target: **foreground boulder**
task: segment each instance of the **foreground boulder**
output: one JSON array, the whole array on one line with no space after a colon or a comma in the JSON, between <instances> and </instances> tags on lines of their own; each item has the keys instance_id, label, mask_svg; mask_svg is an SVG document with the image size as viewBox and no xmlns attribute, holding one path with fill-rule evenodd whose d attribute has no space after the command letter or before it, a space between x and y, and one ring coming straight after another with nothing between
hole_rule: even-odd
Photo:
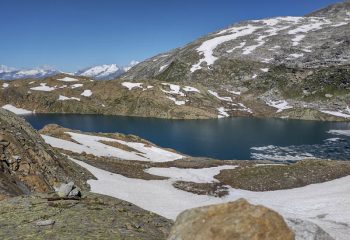
<instances>
[{"instance_id":1,"label":"foreground boulder","mask_svg":"<svg viewBox=\"0 0 350 240\"><path fill-rule=\"evenodd\" d=\"M257 206L249 204L246 200L241 199L237 201L225 204L215 205L187 210L179 215L172 229L168 240L230 240L234 239L245 240L280 240L290 240L294 239L294 234L289 228L281 216L277 213L263 206Z\"/></svg>"}]
</instances>

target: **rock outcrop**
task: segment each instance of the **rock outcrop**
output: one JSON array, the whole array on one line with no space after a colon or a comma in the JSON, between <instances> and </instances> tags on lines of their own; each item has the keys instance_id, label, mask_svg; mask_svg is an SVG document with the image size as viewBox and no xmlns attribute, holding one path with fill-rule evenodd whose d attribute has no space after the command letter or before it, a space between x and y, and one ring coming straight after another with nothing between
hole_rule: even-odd
<instances>
[{"instance_id":1,"label":"rock outcrop","mask_svg":"<svg viewBox=\"0 0 350 240\"><path fill-rule=\"evenodd\" d=\"M163 240L168 236L172 222L153 213L144 210L130 203L102 195L88 193L84 192L82 199L78 200L51 200L49 195L39 194L35 194L29 197L25 196L16 197L0 201L0 239L50 239L54 240L65 239L103 239L126 240Z\"/></svg>"},{"instance_id":2,"label":"rock outcrop","mask_svg":"<svg viewBox=\"0 0 350 240\"><path fill-rule=\"evenodd\" d=\"M240 200L230 203L199 208L188 210L180 214L176 220L175 224L172 229L168 240L230 240L234 239L247 240L272 240L290 240L294 239L294 234L289 228L281 216L277 213L269 209L262 206L256 206L249 204L245 199L240 199Z\"/></svg>"},{"instance_id":3,"label":"rock outcrop","mask_svg":"<svg viewBox=\"0 0 350 240\"><path fill-rule=\"evenodd\" d=\"M19 117L5 110L0 109L0 198L10 197L25 194L29 194L32 192L47 192L54 191L54 186L65 182L74 181L80 187L84 189L89 188L86 184L86 179L92 177L90 173L70 161L64 156L46 144L39 134L27 123Z\"/></svg>"}]
</instances>

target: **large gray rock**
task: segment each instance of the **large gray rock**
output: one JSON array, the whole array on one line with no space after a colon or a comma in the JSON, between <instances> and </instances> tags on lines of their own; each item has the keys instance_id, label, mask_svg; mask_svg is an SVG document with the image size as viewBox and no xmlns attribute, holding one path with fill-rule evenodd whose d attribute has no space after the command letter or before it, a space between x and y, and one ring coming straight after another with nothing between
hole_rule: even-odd
<instances>
[{"instance_id":1,"label":"large gray rock","mask_svg":"<svg viewBox=\"0 0 350 240\"><path fill-rule=\"evenodd\" d=\"M317 225L311 222L299 219L294 219L290 218L286 220L286 221L289 227L294 231L296 240L335 240L332 237Z\"/></svg>"}]
</instances>

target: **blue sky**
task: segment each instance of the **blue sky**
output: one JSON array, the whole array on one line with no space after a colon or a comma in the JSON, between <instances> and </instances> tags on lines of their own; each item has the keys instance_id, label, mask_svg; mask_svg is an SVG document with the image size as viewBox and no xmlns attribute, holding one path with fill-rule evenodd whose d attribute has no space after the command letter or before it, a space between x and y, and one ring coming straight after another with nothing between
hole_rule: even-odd
<instances>
[{"instance_id":1,"label":"blue sky","mask_svg":"<svg viewBox=\"0 0 350 240\"><path fill-rule=\"evenodd\" d=\"M116 63L120 65L126 65L132 60L142 60L157 54L183 45L201 36L240 21L250 19L256 19L275 16L295 15L299 16L339 1L329 0L246 0L239 1L229 0L131 0L123 1L107 0L1 0L0 13L0 64L16 67L23 67L27 68L47 65L66 71L73 71L92 65Z\"/></svg>"}]
</instances>

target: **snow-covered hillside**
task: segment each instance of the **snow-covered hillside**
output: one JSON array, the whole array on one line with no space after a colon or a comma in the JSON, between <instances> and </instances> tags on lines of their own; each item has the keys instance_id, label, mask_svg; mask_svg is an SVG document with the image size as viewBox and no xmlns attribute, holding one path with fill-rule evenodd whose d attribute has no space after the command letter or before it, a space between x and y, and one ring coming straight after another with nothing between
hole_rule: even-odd
<instances>
[{"instance_id":1,"label":"snow-covered hillside","mask_svg":"<svg viewBox=\"0 0 350 240\"><path fill-rule=\"evenodd\" d=\"M349 39L350 21L350 1L332 5L324 9L306 16L289 16L240 22L224 29L204 36L184 46L165 53L160 54L144 61L123 75L124 79L155 79L159 78L171 80L175 78L184 81L216 81L220 79L225 79L231 83L235 80L253 80L264 72L260 71L261 67L266 68L270 66L288 65L289 67L318 68L324 66L333 66L346 65L350 63Z\"/></svg>"}]
</instances>

